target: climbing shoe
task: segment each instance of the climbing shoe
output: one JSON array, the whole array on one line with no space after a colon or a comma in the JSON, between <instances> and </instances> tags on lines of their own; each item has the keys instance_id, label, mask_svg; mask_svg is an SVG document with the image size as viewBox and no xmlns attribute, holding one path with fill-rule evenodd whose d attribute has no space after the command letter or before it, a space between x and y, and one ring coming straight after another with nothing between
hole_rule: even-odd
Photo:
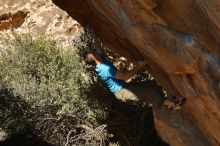
<instances>
[{"instance_id":1,"label":"climbing shoe","mask_svg":"<svg viewBox=\"0 0 220 146\"><path fill-rule=\"evenodd\" d=\"M186 102L186 98L181 98L177 99L177 98L172 102L174 102L174 106L170 108L173 110L180 110L185 103Z\"/></svg>"},{"instance_id":2,"label":"climbing shoe","mask_svg":"<svg viewBox=\"0 0 220 146\"><path fill-rule=\"evenodd\" d=\"M174 104L179 106L183 106L185 103L187 99L185 98L181 98L174 100Z\"/></svg>"},{"instance_id":3,"label":"climbing shoe","mask_svg":"<svg viewBox=\"0 0 220 146\"><path fill-rule=\"evenodd\" d=\"M173 110L180 110L183 105L185 104L186 100L186 98L178 98L175 96L168 96L166 100L164 100L163 105L167 107L168 109Z\"/></svg>"}]
</instances>

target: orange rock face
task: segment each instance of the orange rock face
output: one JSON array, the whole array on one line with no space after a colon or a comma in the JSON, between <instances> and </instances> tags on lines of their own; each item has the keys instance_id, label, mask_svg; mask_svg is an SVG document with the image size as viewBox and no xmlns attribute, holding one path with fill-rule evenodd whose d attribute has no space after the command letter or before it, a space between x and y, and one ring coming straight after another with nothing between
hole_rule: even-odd
<instances>
[{"instance_id":1,"label":"orange rock face","mask_svg":"<svg viewBox=\"0 0 220 146\"><path fill-rule=\"evenodd\" d=\"M8 13L9 14L4 14L0 16L0 31L9 29L13 28L17 28L21 26L22 25L24 21L26 16L27 16L27 12L22 11L18 11L14 14Z\"/></svg>"},{"instance_id":2,"label":"orange rock face","mask_svg":"<svg viewBox=\"0 0 220 146\"><path fill-rule=\"evenodd\" d=\"M56 5L68 12L68 14L84 26L91 25L97 34L108 47L122 55L135 61L145 59L148 61L148 70L161 86L174 95L185 97L189 100L184 108L185 119L189 119L199 128L201 132L206 138L201 138L209 141L210 145L215 146L220 145L220 48L220 8L220 0L155 0L92 0L52 0ZM163 133L166 140L171 143L173 139L167 134ZM187 142L185 138L185 145L199 145L197 142ZM165 127L163 123L157 122L160 127ZM177 142L176 145L184 145L184 142ZM174 129L167 127L168 130L175 132L175 127ZM180 123L177 127L181 127L181 120ZM189 130L188 134L193 132ZM184 136L181 140L184 141Z\"/></svg>"}]
</instances>

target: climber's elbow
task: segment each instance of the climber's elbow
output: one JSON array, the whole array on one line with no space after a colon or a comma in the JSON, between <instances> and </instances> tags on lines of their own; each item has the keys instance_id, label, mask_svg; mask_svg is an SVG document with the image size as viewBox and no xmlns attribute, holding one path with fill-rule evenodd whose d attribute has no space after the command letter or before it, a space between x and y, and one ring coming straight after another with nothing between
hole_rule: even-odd
<instances>
[{"instance_id":1,"label":"climber's elbow","mask_svg":"<svg viewBox=\"0 0 220 146\"><path fill-rule=\"evenodd\" d=\"M126 81L124 82L129 82L130 80L129 81L130 77L128 73L125 73L121 71L117 71L115 78L121 80Z\"/></svg>"}]
</instances>

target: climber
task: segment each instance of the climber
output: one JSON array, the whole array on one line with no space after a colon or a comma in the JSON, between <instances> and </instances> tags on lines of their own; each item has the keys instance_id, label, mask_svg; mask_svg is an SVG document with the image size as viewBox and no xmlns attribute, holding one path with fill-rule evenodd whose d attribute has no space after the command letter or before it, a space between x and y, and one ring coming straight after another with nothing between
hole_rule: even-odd
<instances>
[{"instance_id":1,"label":"climber","mask_svg":"<svg viewBox=\"0 0 220 146\"><path fill-rule=\"evenodd\" d=\"M165 100L164 95L157 92L159 91L154 89L156 88L145 84L129 84L129 79L133 77L137 72L143 69L147 63L146 61L139 61L134 69L126 73L119 70L109 61L106 58L104 52L101 48L100 42L99 44L97 40L95 37L96 50L90 51L83 54L84 61L90 64L93 64L95 68L97 74L101 79L107 86L110 91L114 94L116 98L122 101L143 101L147 103L147 104L156 105L165 105L170 108L175 109L179 109L183 102L176 100L178 102L174 102L171 100Z\"/></svg>"}]
</instances>

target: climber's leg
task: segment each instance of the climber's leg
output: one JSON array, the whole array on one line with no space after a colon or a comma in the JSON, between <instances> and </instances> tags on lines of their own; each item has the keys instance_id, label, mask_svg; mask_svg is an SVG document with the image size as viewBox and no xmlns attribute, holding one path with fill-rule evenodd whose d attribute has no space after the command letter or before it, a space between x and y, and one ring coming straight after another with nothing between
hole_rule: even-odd
<instances>
[{"instance_id":1,"label":"climber's leg","mask_svg":"<svg viewBox=\"0 0 220 146\"><path fill-rule=\"evenodd\" d=\"M133 84L129 84L122 88L119 92L115 94L116 98L120 100L125 102L128 101L142 101L148 104L148 105L151 104L154 106L165 106L171 109L177 110L180 109L183 104L184 104L185 100L179 101L181 100L176 99L175 102L172 100L168 100L168 98L165 98L163 93L159 87L157 87L154 85L146 83L137 83Z\"/></svg>"},{"instance_id":2,"label":"climber's leg","mask_svg":"<svg viewBox=\"0 0 220 146\"><path fill-rule=\"evenodd\" d=\"M130 84L122 88L119 92L115 94L116 98L123 101L130 101L128 100L135 101L143 101L147 103L147 104L151 104L155 105L160 104L161 101L162 103L163 94L162 94L158 91L149 86L145 86L140 84Z\"/></svg>"},{"instance_id":3,"label":"climber's leg","mask_svg":"<svg viewBox=\"0 0 220 146\"><path fill-rule=\"evenodd\" d=\"M126 88L123 87L120 91L115 94L115 97L119 100L124 102L129 101L138 101L139 100L137 96L130 90Z\"/></svg>"}]
</instances>

